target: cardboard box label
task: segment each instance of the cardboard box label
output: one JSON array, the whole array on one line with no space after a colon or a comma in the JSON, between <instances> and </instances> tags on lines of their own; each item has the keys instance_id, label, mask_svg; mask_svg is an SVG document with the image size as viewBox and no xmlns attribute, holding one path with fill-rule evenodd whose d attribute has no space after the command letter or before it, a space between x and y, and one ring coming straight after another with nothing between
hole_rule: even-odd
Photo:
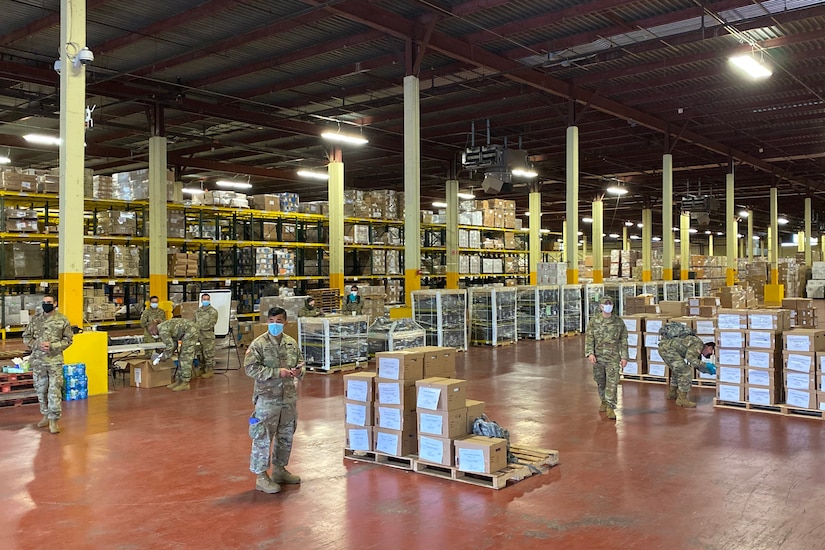
<instances>
[{"instance_id":1,"label":"cardboard box label","mask_svg":"<svg viewBox=\"0 0 825 550\"><path fill-rule=\"evenodd\" d=\"M741 401L740 386L735 386L720 384L717 387L719 398L720 400L729 401Z\"/></svg>"},{"instance_id":2,"label":"cardboard box label","mask_svg":"<svg viewBox=\"0 0 825 550\"><path fill-rule=\"evenodd\" d=\"M802 408L811 408L811 393L807 391L802 391L795 389L788 389L786 397L786 403L792 406Z\"/></svg>"},{"instance_id":3,"label":"cardboard box label","mask_svg":"<svg viewBox=\"0 0 825 550\"><path fill-rule=\"evenodd\" d=\"M720 382L725 382L735 384L739 384L743 383L742 377L742 369L730 367L720 367L718 371L719 378Z\"/></svg>"},{"instance_id":4,"label":"cardboard box label","mask_svg":"<svg viewBox=\"0 0 825 550\"><path fill-rule=\"evenodd\" d=\"M443 433L443 417L440 415L421 413L420 416L419 429L419 433L439 435Z\"/></svg>"},{"instance_id":5,"label":"cardboard box label","mask_svg":"<svg viewBox=\"0 0 825 550\"><path fill-rule=\"evenodd\" d=\"M741 365L742 361L742 351L735 349L729 349L721 348L717 350L718 360L719 365L727 365L732 366Z\"/></svg>"},{"instance_id":6,"label":"cardboard box label","mask_svg":"<svg viewBox=\"0 0 825 550\"><path fill-rule=\"evenodd\" d=\"M757 388L748 388L748 401L754 404L769 405L771 404L771 390L767 389Z\"/></svg>"},{"instance_id":7,"label":"cardboard box label","mask_svg":"<svg viewBox=\"0 0 825 550\"><path fill-rule=\"evenodd\" d=\"M660 364L651 363L648 367L648 371L650 375L655 376L659 376L664 377L666 372L666 365Z\"/></svg>"},{"instance_id":8,"label":"cardboard box label","mask_svg":"<svg viewBox=\"0 0 825 550\"><path fill-rule=\"evenodd\" d=\"M368 401L368 383L364 380L347 380L347 385L346 398L355 401Z\"/></svg>"},{"instance_id":9,"label":"cardboard box label","mask_svg":"<svg viewBox=\"0 0 825 550\"><path fill-rule=\"evenodd\" d=\"M661 319L646 319L646 332L651 333L657 333L662 327L665 321Z\"/></svg>"},{"instance_id":10,"label":"cardboard box label","mask_svg":"<svg viewBox=\"0 0 825 550\"><path fill-rule=\"evenodd\" d=\"M392 455L394 456L399 446L399 436L396 434L388 434L380 431L376 436L376 451Z\"/></svg>"},{"instance_id":11,"label":"cardboard box label","mask_svg":"<svg viewBox=\"0 0 825 550\"><path fill-rule=\"evenodd\" d=\"M744 334L739 331L732 332L724 331L720 331L718 337L718 341L717 343L719 347L736 348L745 348Z\"/></svg>"},{"instance_id":12,"label":"cardboard box label","mask_svg":"<svg viewBox=\"0 0 825 550\"><path fill-rule=\"evenodd\" d=\"M811 379L809 374L786 372L786 384L788 389L795 389L808 390L811 386Z\"/></svg>"},{"instance_id":13,"label":"cardboard box label","mask_svg":"<svg viewBox=\"0 0 825 550\"><path fill-rule=\"evenodd\" d=\"M485 471L485 462L483 450L477 449L459 448L457 451L457 461L463 471L471 472L484 473Z\"/></svg>"},{"instance_id":14,"label":"cardboard box label","mask_svg":"<svg viewBox=\"0 0 825 550\"><path fill-rule=\"evenodd\" d=\"M713 320L696 320L696 333L710 335L715 334L716 327Z\"/></svg>"},{"instance_id":15,"label":"cardboard box label","mask_svg":"<svg viewBox=\"0 0 825 550\"><path fill-rule=\"evenodd\" d=\"M770 368L770 354L767 352L748 352L748 366L759 368Z\"/></svg>"},{"instance_id":16,"label":"cardboard box label","mask_svg":"<svg viewBox=\"0 0 825 550\"><path fill-rule=\"evenodd\" d=\"M637 347L629 347L628 350L628 358L632 360L637 360L639 356L639 348Z\"/></svg>"},{"instance_id":17,"label":"cardboard box label","mask_svg":"<svg viewBox=\"0 0 825 550\"><path fill-rule=\"evenodd\" d=\"M638 362L634 361L628 361L622 372L625 374L636 375L640 374Z\"/></svg>"},{"instance_id":18,"label":"cardboard box label","mask_svg":"<svg viewBox=\"0 0 825 550\"><path fill-rule=\"evenodd\" d=\"M400 431L402 430L402 410L398 408L388 407L378 407L379 411L379 417L378 415L379 422L378 426L382 428Z\"/></svg>"},{"instance_id":19,"label":"cardboard box label","mask_svg":"<svg viewBox=\"0 0 825 550\"><path fill-rule=\"evenodd\" d=\"M645 333L644 342L645 347L652 348L658 348L659 337L658 333L651 334L649 333Z\"/></svg>"},{"instance_id":20,"label":"cardboard box label","mask_svg":"<svg viewBox=\"0 0 825 550\"><path fill-rule=\"evenodd\" d=\"M419 439L419 459L431 462L443 464L444 460L444 446L441 441L434 438L422 436Z\"/></svg>"},{"instance_id":21,"label":"cardboard box label","mask_svg":"<svg viewBox=\"0 0 825 550\"><path fill-rule=\"evenodd\" d=\"M371 451L370 430L366 429L353 429L348 429L349 439L349 447L351 450L364 451Z\"/></svg>"},{"instance_id":22,"label":"cardboard box label","mask_svg":"<svg viewBox=\"0 0 825 550\"><path fill-rule=\"evenodd\" d=\"M774 345L771 332L751 331L749 334L749 347L765 349L773 349Z\"/></svg>"},{"instance_id":23,"label":"cardboard box label","mask_svg":"<svg viewBox=\"0 0 825 550\"><path fill-rule=\"evenodd\" d=\"M440 399L441 388L435 388L419 387L416 406L423 409L436 410L438 406L439 399Z\"/></svg>"},{"instance_id":24,"label":"cardboard box label","mask_svg":"<svg viewBox=\"0 0 825 550\"><path fill-rule=\"evenodd\" d=\"M378 388L379 402L383 404L388 404L401 405L401 398L400 387L398 384L390 383L379 383Z\"/></svg>"},{"instance_id":25,"label":"cardboard box label","mask_svg":"<svg viewBox=\"0 0 825 550\"><path fill-rule=\"evenodd\" d=\"M135 385L140 386L142 381L142 368L140 367L134 367L133 370L134 375Z\"/></svg>"},{"instance_id":26,"label":"cardboard box label","mask_svg":"<svg viewBox=\"0 0 825 550\"><path fill-rule=\"evenodd\" d=\"M366 426L367 405L359 405L350 403L346 403L346 408L345 423L360 426Z\"/></svg>"},{"instance_id":27,"label":"cardboard box label","mask_svg":"<svg viewBox=\"0 0 825 550\"><path fill-rule=\"evenodd\" d=\"M717 317L717 327L720 329L737 329L742 328L740 324L740 314L724 314L720 313Z\"/></svg>"},{"instance_id":28,"label":"cardboard box label","mask_svg":"<svg viewBox=\"0 0 825 550\"><path fill-rule=\"evenodd\" d=\"M770 371L765 371L752 369L748 369L748 384L763 386L770 386Z\"/></svg>"},{"instance_id":29,"label":"cardboard box label","mask_svg":"<svg viewBox=\"0 0 825 550\"><path fill-rule=\"evenodd\" d=\"M649 352L649 360L652 362L661 363L665 362L664 361L661 356L657 349L651 349Z\"/></svg>"},{"instance_id":30,"label":"cardboard box label","mask_svg":"<svg viewBox=\"0 0 825 550\"><path fill-rule=\"evenodd\" d=\"M639 333L628 333L628 346L631 347L637 347L639 344Z\"/></svg>"},{"instance_id":31,"label":"cardboard box label","mask_svg":"<svg viewBox=\"0 0 825 550\"><path fill-rule=\"evenodd\" d=\"M400 361L398 358L390 357L381 357L379 360L378 376L382 378L399 379L400 369Z\"/></svg>"},{"instance_id":32,"label":"cardboard box label","mask_svg":"<svg viewBox=\"0 0 825 550\"><path fill-rule=\"evenodd\" d=\"M812 351L812 345L811 338L807 335L796 335L788 333L786 336L786 350L793 351Z\"/></svg>"},{"instance_id":33,"label":"cardboard box label","mask_svg":"<svg viewBox=\"0 0 825 550\"><path fill-rule=\"evenodd\" d=\"M775 316L768 314L753 314L753 313L749 315L749 324L750 328L755 329L765 329L770 330L775 328Z\"/></svg>"},{"instance_id":34,"label":"cardboard box label","mask_svg":"<svg viewBox=\"0 0 825 550\"><path fill-rule=\"evenodd\" d=\"M799 372L803 372L807 373L812 371L813 365L813 358L807 355L789 354L787 357L787 369Z\"/></svg>"}]
</instances>

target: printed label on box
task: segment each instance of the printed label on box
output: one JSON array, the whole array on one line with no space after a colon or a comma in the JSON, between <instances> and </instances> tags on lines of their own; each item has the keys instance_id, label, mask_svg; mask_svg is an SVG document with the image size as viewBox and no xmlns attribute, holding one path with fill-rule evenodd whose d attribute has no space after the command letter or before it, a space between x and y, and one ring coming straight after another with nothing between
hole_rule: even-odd
<instances>
[{"instance_id":1,"label":"printed label on box","mask_svg":"<svg viewBox=\"0 0 825 550\"><path fill-rule=\"evenodd\" d=\"M370 445L369 430L353 429L349 429L349 441L351 450L366 451L370 451Z\"/></svg>"},{"instance_id":2,"label":"printed label on box","mask_svg":"<svg viewBox=\"0 0 825 550\"><path fill-rule=\"evenodd\" d=\"M715 334L715 327L713 321L702 321L696 320L696 334Z\"/></svg>"},{"instance_id":3,"label":"printed label on box","mask_svg":"<svg viewBox=\"0 0 825 550\"><path fill-rule=\"evenodd\" d=\"M740 390L739 386L732 386L721 384L717 386L718 388L719 399L726 401L741 401Z\"/></svg>"},{"instance_id":4,"label":"printed label on box","mask_svg":"<svg viewBox=\"0 0 825 550\"><path fill-rule=\"evenodd\" d=\"M751 384L763 386L768 386L770 383L770 376L768 371L764 371L756 370L749 369L748 374L748 383Z\"/></svg>"},{"instance_id":5,"label":"printed label on box","mask_svg":"<svg viewBox=\"0 0 825 550\"><path fill-rule=\"evenodd\" d=\"M788 389L787 394L787 404L797 407L804 408L808 408L810 401L810 394L805 391L800 391L796 389Z\"/></svg>"},{"instance_id":6,"label":"printed label on box","mask_svg":"<svg viewBox=\"0 0 825 550\"><path fill-rule=\"evenodd\" d=\"M664 362L660 354L657 349L651 349L649 354L650 360L651 362L655 362L660 363Z\"/></svg>"},{"instance_id":7,"label":"printed label on box","mask_svg":"<svg viewBox=\"0 0 825 550\"><path fill-rule=\"evenodd\" d=\"M394 434L389 434L382 432L378 432L376 439L376 451L388 454L394 455L398 447L398 435Z\"/></svg>"},{"instance_id":8,"label":"printed label on box","mask_svg":"<svg viewBox=\"0 0 825 550\"><path fill-rule=\"evenodd\" d=\"M787 359L787 369L802 372L809 372L812 370L813 358L809 356L790 354Z\"/></svg>"},{"instance_id":9,"label":"printed label on box","mask_svg":"<svg viewBox=\"0 0 825 550\"><path fill-rule=\"evenodd\" d=\"M650 364L648 367L649 374L653 376L658 376L665 377L665 372L666 366L663 364Z\"/></svg>"},{"instance_id":10,"label":"printed label on box","mask_svg":"<svg viewBox=\"0 0 825 550\"><path fill-rule=\"evenodd\" d=\"M635 375L639 375L639 367L637 362L628 361L622 372L625 374Z\"/></svg>"},{"instance_id":11,"label":"printed label on box","mask_svg":"<svg viewBox=\"0 0 825 550\"><path fill-rule=\"evenodd\" d=\"M485 473L484 456L484 452L479 449L458 448L457 464L461 470L472 472Z\"/></svg>"},{"instance_id":12,"label":"printed label on box","mask_svg":"<svg viewBox=\"0 0 825 550\"><path fill-rule=\"evenodd\" d=\"M644 345L649 348L658 348L659 336L658 334L647 334L646 332L644 340Z\"/></svg>"},{"instance_id":13,"label":"printed label on box","mask_svg":"<svg viewBox=\"0 0 825 550\"><path fill-rule=\"evenodd\" d=\"M399 379L400 361L398 358L390 357L381 357L379 360L379 371L378 376L382 378Z\"/></svg>"},{"instance_id":14,"label":"printed label on box","mask_svg":"<svg viewBox=\"0 0 825 550\"><path fill-rule=\"evenodd\" d=\"M806 390L810 388L810 378L808 374L796 373L789 372L786 374L787 380L787 389L799 389Z\"/></svg>"},{"instance_id":15,"label":"printed label on box","mask_svg":"<svg viewBox=\"0 0 825 550\"><path fill-rule=\"evenodd\" d=\"M786 349L790 351L809 351L811 346L810 338L807 336L803 336L790 334L786 334L786 342L787 344Z\"/></svg>"},{"instance_id":16,"label":"printed label on box","mask_svg":"<svg viewBox=\"0 0 825 550\"><path fill-rule=\"evenodd\" d=\"M639 343L639 334L637 333L628 333L628 346L631 347L637 347Z\"/></svg>"},{"instance_id":17,"label":"printed label on box","mask_svg":"<svg viewBox=\"0 0 825 550\"><path fill-rule=\"evenodd\" d=\"M772 315L767 315L751 314L749 318L749 324L751 328L756 329L765 329L770 330L774 328L774 319Z\"/></svg>"},{"instance_id":18,"label":"printed label on box","mask_svg":"<svg viewBox=\"0 0 825 550\"><path fill-rule=\"evenodd\" d=\"M378 386L379 403L384 404L390 404L401 405L400 389L398 384L390 383L379 383Z\"/></svg>"},{"instance_id":19,"label":"printed label on box","mask_svg":"<svg viewBox=\"0 0 825 550\"><path fill-rule=\"evenodd\" d=\"M773 347L771 340L771 334L764 332L751 332L749 337L750 337L749 345L752 347L770 349Z\"/></svg>"},{"instance_id":20,"label":"printed label on box","mask_svg":"<svg viewBox=\"0 0 825 550\"><path fill-rule=\"evenodd\" d=\"M441 389L439 388L431 388L421 387L418 388L417 407L420 408L432 410L436 410L439 402Z\"/></svg>"},{"instance_id":21,"label":"printed label on box","mask_svg":"<svg viewBox=\"0 0 825 550\"><path fill-rule=\"evenodd\" d=\"M392 430L401 431L402 427L402 419L401 410L399 409L387 407L379 407L379 428L392 429Z\"/></svg>"},{"instance_id":22,"label":"printed label on box","mask_svg":"<svg viewBox=\"0 0 825 550\"><path fill-rule=\"evenodd\" d=\"M134 373L135 385L138 386L141 384L142 378L142 368L138 367L134 367L136 368L133 368Z\"/></svg>"},{"instance_id":23,"label":"printed label on box","mask_svg":"<svg viewBox=\"0 0 825 550\"><path fill-rule=\"evenodd\" d=\"M638 359L638 347L629 347L628 350L628 355L629 359L634 360Z\"/></svg>"},{"instance_id":24,"label":"printed label on box","mask_svg":"<svg viewBox=\"0 0 825 550\"><path fill-rule=\"evenodd\" d=\"M770 389L748 388L748 401L754 404L766 405L770 405Z\"/></svg>"},{"instance_id":25,"label":"printed label on box","mask_svg":"<svg viewBox=\"0 0 825 550\"><path fill-rule=\"evenodd\" d=\"M349 424L361 426L366 426L366 406L348 403L346 405L346 418L345 422Z\"/></svg>"},{"instance_id":26,"label":"printed label on box","mask_svg":"<svg viewBox=\"0 0 825 550\"><path fill-rule=\"evenodd\" d=\"M725 348L741 348L745 347L743 334L740 332L720 332L718 346Z\"/></svg>"},{"instance_id":27,"label":"printed label on box","mask_svg":"<svg viewBox=\"0 0 825 550\"><path fill-rule=\"evenodd\" d=\"M741 365L741 356L739 350L731 349L720 348L718 351L718 360L720 365Z\"/></svg>"},{"instance_id":28,"label":"printed label on box","mask_svg":"<svg viewBox=\"0 0 825 550\"><path fill-rule=\"evenodd\" d=\"M718 371L719 375L719 381L724 382L738 384L742 383L742 370L738 368L724 367L720 367Z\"/></svg>"},{"instance_id":29,"label":"printed label on box","mask_svg":"<svg viewBox=\"0 0 825 550\"><path fill-rule=\"evenodd\" d=\"M717 318L717 325L719 329L740 329L740 316L737 314L719 314Z\"/></svg>"},{"instance_id":30,"label":"printed label on box","mask_svg":"<svg viewBox=\"0 0 825 550\"><path fill-rule=\"evenodd\" d=\"M347 388L347 399L355 401L367 401L368 393L368 389L367 382L362 380L349 380Z\"/></svg>"},{"instance_id":31,"label":"printed label on box","mask_svg":"<svg viewBox=\"0 0 825 550\"><path fill-rule=\"evenodd\" d=\"M646 331L653 333L653 332L657 333L662 327L664 322L660 319L647 319L646 324Z\"/></svg>"},{"instance_id":32,"label":"printed label on box","mask_svg":"<svg viewBox=\"0 0 825 550\"><path fill-rule=\"evenodd\" d=\"M430 462L443 463L443 456L444 448L442 443L432 438L422 436L419 439L419 451L418 449L419 458Z\"/></svg>"},{"instance_id":33,"label":"printed label on box","mask_svg":"<svg viewBox=\"0 0 825 550\"><path fill-rule=\"evenodd\" d=\"M419 433L425 433L439 435L443 433L443 417L440 415L421 413L420 416Z\"/></svg>"},{"instance_id":34,"label":"printed label on box","mask_svg":"<svg viewBox=\"0 0 825 550\"><path fill-rule=\"evenodd\" d=\"M769 353L765 352L748 352L748 366L760 368L770 368L770 357Z\"/></svg>"}]
</instances>

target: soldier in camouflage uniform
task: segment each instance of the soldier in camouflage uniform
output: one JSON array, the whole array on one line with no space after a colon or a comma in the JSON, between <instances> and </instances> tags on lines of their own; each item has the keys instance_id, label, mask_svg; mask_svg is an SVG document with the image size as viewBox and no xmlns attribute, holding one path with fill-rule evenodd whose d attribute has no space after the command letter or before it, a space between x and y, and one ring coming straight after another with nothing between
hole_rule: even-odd
<instances>
[{"instance_id":1,"label":"soldier in camouflage uniform","mask_svg":"<svg viewBox=\"0 0 825 550\"><path fill-rule=\"evenodd\" d=\"M157 333L157 325L166 320L166 312L159 308L159 298L151 295L149 307L145 309L141 315L140 321L140 325L144 330L144 343L155 343L159 341L155 336ZM147 356L152 352L147 351Z\"/></svg>"},{"instance_id":2,"label":"soldier in camouflage uniform","mask_svg":"<svg viewBox=\"0 0 825 550\"><path fill-rule=\"evenodd\" d=\"M628 343L627 330L623 321L617 316L613 315L613 303L611 298L606 297L601 300L600 307L600 314L592 318L588 324L586 331L585 346L585 355L593 366L593 375L597 385L601 403L599 410L606 412L607 419L616 419L615 410L617 406L617 391L621 370L626 365L628 358Z\"/></svg>"},{"instance_id":3,"label":"soldier in camouflage uniform","mask_svg":"<svg viewBox=\"0 0 825 550\"><path fill-rule=\"evenodd\" d=\"M670 384L667 399L676 399L676 405L681 407L692 408L696 407L696 403L689 400L689 393L691 388L694 368L706 373L715 374L715 366L712 366L713 372L706 363L701 360L700 355L708 358L712 356L715 350L715 342L706 343L693 333L677 337L660 339L658 351L670 370Z\"/></svg>"},{"instance_id":4,"label":"soldier in camouflage uniform","mask_svg":"<svg viewBox=\"0 0 825 550\"><path fill-rule=\"evenodd\" d=\"M305 301L305 305L299 310L298 315L299 318L306 317L317 317L322 316L322 312L317 308L315 306L315 299L312 297L308 297Z\"/></svg>"},{"instance_id":5,"label":"soldier in camouflage uniform","mask_svg":"<svg viewBox=\"0 0 825 550\"><path fill-rule=\"evenodd\" d=\"M180 347L178 351L179 368L176 381L166 386L174 391L185 391L190 390L190 382L192 375L192 367L196 346L199 336L199 330L193 321L181 318L174 318L163 322L159 326L159 333L160 339L166 348L158 359L162 361L169 359L172 355L180 342Z\"/></svg>"},{"instance_id":6,"label":"soldier in camouflage uniform","mask_svg":"<svg viewBox=\"0 0 825 550\"><path fill-rule=\"evenodd\" d=\"M201 299L201 307L197 309L194 316L194 320L199 330L199 339L201 347L201 352L199 366L193 376L208 379L214 377L215 355L215 335L214 328L218 319L218 312L213 306L212 308L209 294L202 294Z\"/></svg>"},{"instance_id":7,"label":"soldier in camouflage uniform","mask_svg":"<svg viewBox=\"0 0 825 550\"><path fill-rule=\"evenodd\" d=\"M288 463L297 421L296 401L297 395L295 380L303 377L304 366L297 341L282 332L287 320L286 310L274 306L268 312L268 332L256 338L250 345L245 355L244 366L246 374L255 380L253 396L254 413L249 420L249 434L253 441L250 460L250 471L257 475L256 489L268 493L279 493L281 483L294 484L300 483L300 477L287 471L285 467ZM272 467L271 477L267 471L271 463Z\"/></svg>"},{"instance_id":8,"label":"soldier in camouflage uniform","mask_svg":"<svg viewBox=\"0 0 825 550\"><path fill-rule=\"evenodd\" d=\"M41 414L44 416L36 427L49 427L50 432L55 434L60 432L58 422L61 417L63 393L63 351L72 344L73 335L71 326L66 316L56 311L55 298L47 294L43 299L42 307L43 311L32 318L23 334L23 341L32 351L29 359Z\"/></svg>"}]
</instances>

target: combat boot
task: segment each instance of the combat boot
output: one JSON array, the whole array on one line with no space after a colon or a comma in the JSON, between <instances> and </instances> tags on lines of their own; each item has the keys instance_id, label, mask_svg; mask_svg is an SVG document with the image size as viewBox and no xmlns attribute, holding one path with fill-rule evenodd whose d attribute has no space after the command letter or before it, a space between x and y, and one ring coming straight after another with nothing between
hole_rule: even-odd
<instances>
[{"instance_id":1,"label":"combat boot","mask_svg":"<svg viewBox=\"0 0 825 550\"><path fill-rule=\"evenodd\" d=\"M676 401L676 405L681 407L690 408L695 408L697 403L691 402L688 398L688 392L678 392L678 397Z\"/></svg>"},{"instance_id":2,"label":"combat boot","mask_svg":"<svg viewBox=\"0 0 825 550\"><path fill-rule=\"evenodd\" d=\"M616 415L614 409L608 405L606 408L606 418L611 419L615 420L616 419Z\"/></svg>"},{"instance_id":3,"label":"combat boot","mask_svg":"<svg viewBox=\"0 0 825 550\"><path fill-rule=\"evenodd\" d=\"M193 369L192 373L192 377L193 379L197 379L201 377L202 375L199 370L195 369Z\"/></svg>"},{"instance_id":4,"label":"combat boot","mask_svg":"<svg viewBox=\"0 0 825 550\"><path fill-rule=\"evenodd\" d=\"M279 493L281 489L280 485L272 481L267 473L263 472L257 476L256 485L256 490L261 491L268 494L274 494Z\"/></svg>"},{"instance_id":5,"label":"combat boot","mask_svg":"<svg viewBox=\"0 0 825 550\"><path fill-rule=\"evenodd\" d=\"M172 391L177 392L184 391L188 391L191 389L190 384L189 382L181 382L181 383L172 389Z\"/></svg>"},{"instance_id":6,"label":"combat boot","mask_svg":"<svg viewBox=\"0 0 825 550\"><path fill-rule=\"evenodd\" d=\"M284 466L273 465L273 471L271 477L272 481L276 483L291 484L301 484L301 478L287 471Z\"/></svg>"},{"instance_id":7,"label":"combat boot","mask_svg":"<svg viewBox=\"0 0 825 550\"><path fill-rule=\"evenodd\" d=\"M60 433L60 429L57 420L49 420L48 424L50 433L55 434Z\"/></svg>"},{"instance_id":8,"label":"combat boot","mask_svg":"<svg viewBox=\"0 0 825 550\"><path fill-rule=\"evenodd\" d=\"M179 379L175 379L175 381L165 386L169 389L173 389L173 390L183 382Z\"/></svg>"},{"instance_id":9,"label":"combat boot","mask_svg":"<svg viewBox=\"0 0 825 550\"><path fill-rule=\"evenodd\" d=\"M670 386L667 393L666 399L669 400L673 400L677 399L677 387L675 386Z\"/></svg>"},{"instance_id":10,"label":"combat boot","mask_svg":"<svg viewBox=\"0 0 825 550\"><path fill-rule=\"evenodd\" d=\"M599 412L605 412L607 409L608 405L606 401L604 400L602 400L599 408Z\"/></svg>"},{"instance_id":11,"label":"combat boot","mask_svg":"<svg viewBox=\"0 0 825 550\"><path fill-rule=\"evenodd\" d=\"M214 377L214 371L213 369L209 369L205 371L204 372L201 376L202 379L210 379Z\"/></svg>"},{"instance_id":12,"label":"combat boot","mask_svg":"<svg viewBox=\"0 0 825 550\"><path fill-rule=\"evenodd\" d=\"M42 419L35 425L39 428L43 428L49 426L49 420L47 415L43 415Z\"/></svg>"}]
</instances>

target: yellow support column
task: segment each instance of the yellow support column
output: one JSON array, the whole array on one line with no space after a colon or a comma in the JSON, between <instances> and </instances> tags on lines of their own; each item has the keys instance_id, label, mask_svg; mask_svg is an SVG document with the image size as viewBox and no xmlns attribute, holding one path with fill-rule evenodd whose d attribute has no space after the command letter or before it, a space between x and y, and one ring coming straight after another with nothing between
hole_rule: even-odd
<instances>
[{"instance_id":1,"label":"yellow support column","mask_svg":"<svg viewBox=\"0 0 825 550\"><path fill-rule=\"evenodd\" d=\"M769 260L771 267L771 284L765 285L764 292L764 301L765 305L781 305L781 302L784 297L784 285L779 284L778 271L778 251L780 246L781 240L778 229L778 194L776 186L770 189L771 225L769 235Z\"/></svg>"},{"instance_id":2,"label":"yellow support column","mask_svg":"<svg viewBox=\"0 0 825 550\"><path fill-rule=\"evenodd\" d=\"M578 263L578 206L579 182L579 138L577 126L568 126L566 136L566 229L565 252L567 267L567 284L578 284L579 280Z\"/></svg>"},{"instance_id":3,"label":"yellow support column","mask_svg":"<svg viewBox=\"0 0 825 550\"><path fill-rule=\"evenodd\" d=\"M805 264L810 268L812 265L812 248L811 244L812 230L812 201L811 197L805 197L805 227L804 231L805 237L805 246L804 250L805 254Z\"/></svg>"},{"instance_id":4,"label":"yellow support column","mask_svg":"<svg viewBox=\"0 0 825 550\"><path fill-rule=\"evenodd\" d=\"M642 282L650 282L652 279L651 267L652 251L652 211L649 207L642 210L642 257L643 261L642 276Z\"/></svg>"},{"instance_id":5,"label":"yellow support column","mask_svg":"<svg viewBox=\"0 0 825 550\"><path fill-rule=\"evenodd\" d=\"M168 301L167 267L167 203L166 199L167 141L165 137L159 136L151 136L149 140L149 282L150 295L156 295L161 303Z\"/></svg>"},{"instance_id":6,"label":"yellow support column","mask_svg":"<svg viewBox=\"0 0 825 550\"><path fill-rule=\"evenodd\" d=\"M663 263L662 277L664 281L673 281L673 188L672 155L668 153L663 155L663 192L662 215L662 225Z\"/></svg>"},{"instance_id":7,"label":"yellow support column","mask_svg":"<svg viewBox=\"0 0 825 550\"><path fill-rule=\"evenodd\" d=\"M797 252L802 253L806 252L805 251L805 232L803 231L798 231L797 234Z\"/></svg>"},{"instance_id":8,"label":"yellow support column","mask_svg":"<svg viewBox=\"0 0 825 550\"><path fill-rule=\"evenodd\" d=\"M754 238L753 215L753 211L751 210L746 211L747 215L747 247L748 245L747 257L749 262L752 262L753 258L754 248Z\"/></svg>"},{"instance_id":9,"label":"yellow support column","mask_svg":"<svg viewBox=\"0 0 825 550\"><path fill-rule=\"evenodd\" d=\"M421 286L420 271L421 262L420 239L420 123L419 80L416 76L408 75L403 78L404 112L404 181L405 203L405 293L407 307L412 305L412 292L419 290Z\"/></svg>"},{"instance_id":10,"label":"yellow support column","mask_svg":"<svg viewBox=\"0 0 825 550\"><path fill-rule=\"evenodd\" d=\"M684 281L689 279L690 261L690 216L689 212L682 212L680 218L680 279Z\"/></svg>"},{"instance_id":11,"label":"yellow support column","mask_svg":"<svg viewBox=\"0 0 825 550\"><path fill-rule=\"evenodd\" d=\"M344 167L340 151L335 151L333 159L328 166L329 240L330 282L330 288L337 289L343 295L345 290L344 283Z\"/></svg>"},{"instance_id":12,"label":"yellow support column","mask_svg":"<svg viewBox=\"0 0 825 550\"><path fill-rule=\"evenodd\" d=\"M736 250L737 234L735 224L734 185L734 175L731 170L726 176L726 253L727 257L726 280L726 286L734 286L735 282L736 258Z\"/></svg>"},{"instance_id":13,"label":"yellow support column","mask_svg":"<svg viewBox=\"0 0 825 550\"><path fill-rule=\"evenodd\" d=\"M628 233L628 227L624 225L622 232L622 251L626 252L630 250L630 245Z\"/></svg>"},{"instance_id":14,"label":"yellow support column","mask_svg":"<svg viewBox=\"0 0 825 550\"><path fill-rule=\"evenodd\" d=\"M458 289L459 285L459 258L458 235L458 196L459 182L456 180L447 180L446 185L446 201L447 205L446 218L446 233L445 237L446 257L446 289Z\"/></svg>"},{"instance_id":15,"label":"yellow support column","mask_svg":"<svg viewBox=\"0 0 825 550\"><path fill-rule=\"evenodd\" d=\"M59 187L60 194L59 209L59 250L58 299L60 311L67 316L72 325L83 326L83 236L85 133L85 91L86 85L85 64L75 68L72 61L86 41L86 0L60 0L60 59L61 67L59 81L60 106Z\"/></svg>"},{"instance_id":16,"label":"yellow support column","mask_svg":"<svg viewBox=\"0 0 825 550\"><path fill-rule=\"evenodd\" d=\"M538 186L534 186L529 195L529 262L530 284L535 286L538 282L537 275L538 265L541 260L541 193L537 190Z\"/></svg>"},{"instance_id":17,"label":"yellow support column","mask_svg":"<svg viewBox=\"0 0 825 550\"><path fill-rule=\"evenodd\" d=\"M708 256L714 256L714 236L712 232L711 232L708 237Z\"/></svg>"},{"instance_id":18,"label":"yellow support column","mask_svg":"<svg viewBox=\"0 0 825 550\"><path fill-rule=\"evenodd\" d=\"M604 279L603 264L603 200L597 199L592 202L592 239L593 261L593 282L597 284L602 283Z\"/></svg>"}]
</instances>

